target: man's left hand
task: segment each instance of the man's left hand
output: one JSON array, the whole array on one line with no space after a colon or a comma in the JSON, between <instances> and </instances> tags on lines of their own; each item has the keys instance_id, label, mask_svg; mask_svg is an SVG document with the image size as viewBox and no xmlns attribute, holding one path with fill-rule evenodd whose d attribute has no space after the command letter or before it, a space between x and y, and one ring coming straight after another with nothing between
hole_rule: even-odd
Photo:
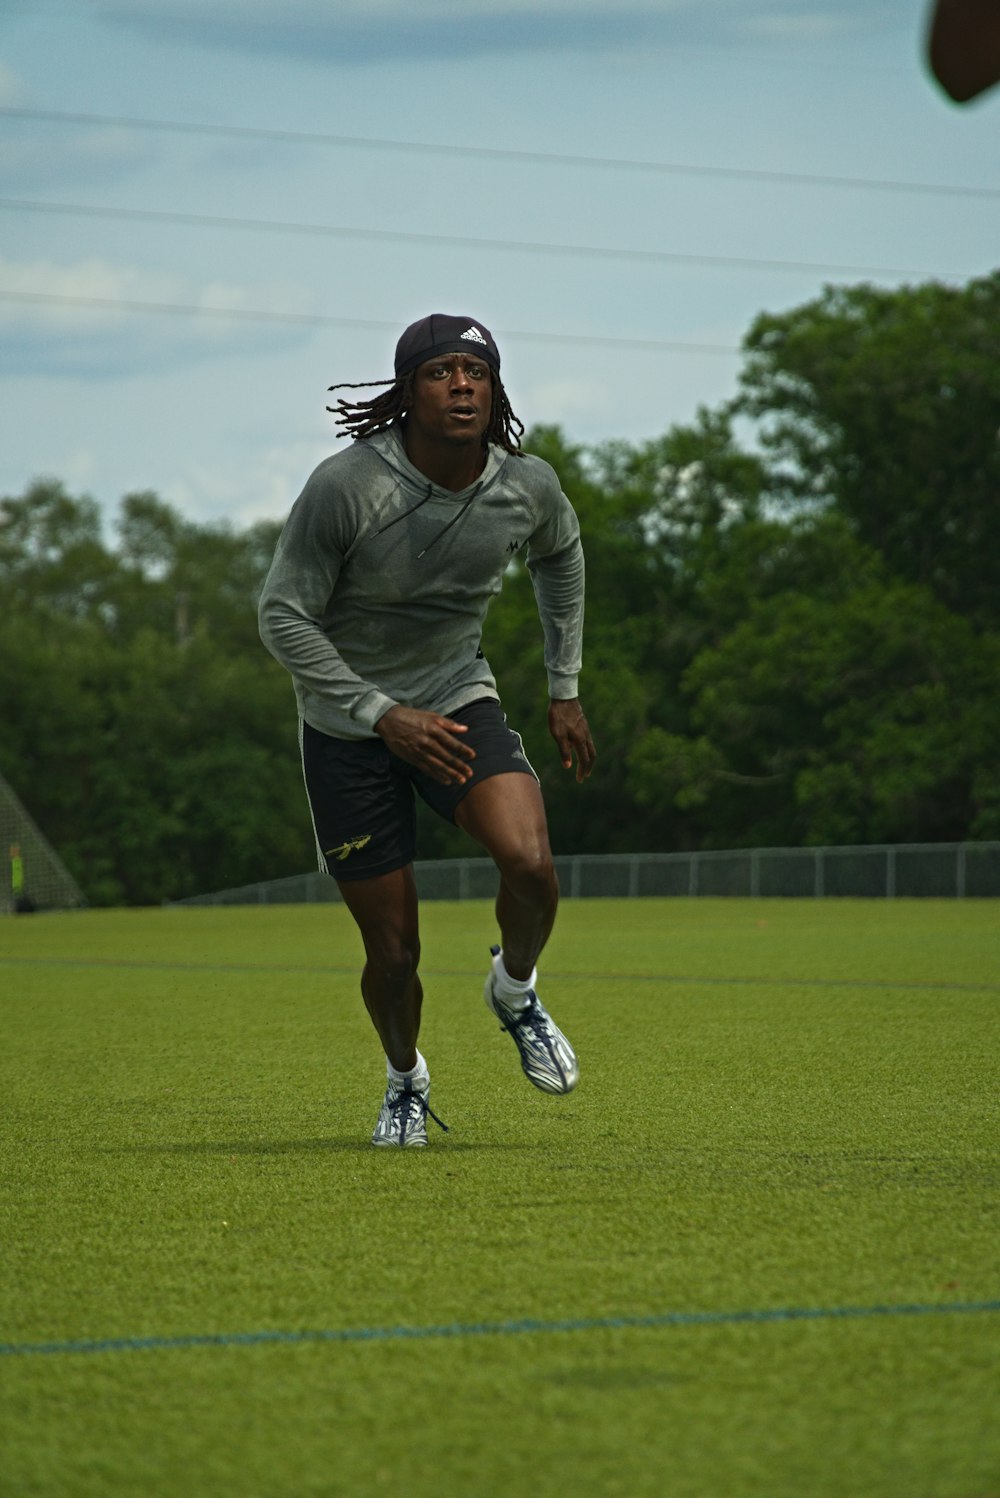
<instances>
[{"instance_id":1,"label":"man's left hand","mask_svg":"<svg viewBox=\"0 0 1000 1498\"><path fill-rule=\"evenodd\" d=\"M576 757L576 781L581 782L590 776L596 759L596 752L587 721L579 699L551 700L548 713L548 725L559 751L563 768L572 769L574 753Z\"/></svg>"}]
</instances>

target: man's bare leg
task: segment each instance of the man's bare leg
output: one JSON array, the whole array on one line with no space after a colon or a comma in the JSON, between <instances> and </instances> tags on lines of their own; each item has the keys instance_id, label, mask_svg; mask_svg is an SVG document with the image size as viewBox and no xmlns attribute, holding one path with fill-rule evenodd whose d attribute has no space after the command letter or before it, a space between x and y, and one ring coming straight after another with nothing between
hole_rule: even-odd
<instances>
[{"instance_id":1,"label":"man's bare leg","mask_svg":"<svg viewBox=\"0 0 1000 1498\"><path fill-rule=\"evenodd\" d=\"M361 933L367 958L361 979L362 997L389 1062L399 1072L408 1072L416 1066L423 991L418 972L420 954L418 904L412 865L369 880L343 881L337 886Z\"/></svg>"},{"instance_id":2,"label":"man's bare leg","mask_svg":"<svg viewBox=\"0 0 1000 1498\"><path fill-rule=\"evenodd\" d=\"M493 776L475 785L458 805L456 822L488 851L498 868L500 879L496 909L507 973L514 979L528 980L551 932L558 907L559 887L553 863L542 794L534 778L519 772Z\"/></svg>"},{"instance_id":3,"label":"man's bare leg","mask_svg":"<svg viewBox=\"0 0 1000 1498\"><path fill-rule=\"evenodd\" d=\"M559 890L549 843L543 802L537 782L525 774L507 773L478 782L458 806L455 820L487 849L501 873L496 908L503 949L493 948L494 962L483 991L486 1002L516 1043L524 1073L539 1090L554 1094L567 1094L577 1084L579 1069L573 1048L548 1014L534 990L536 962L552 930L558 904Z\"/></svg>"},{"instance_id":4,"label":"man's bare leg","mask_svg":"<svg viewBox=\"0 0 1000 1498\"><path fill-rule=\"evenodd\" d=\"M339 889L361 932L367 958L360 983L364 1001L386 1055L388 1073L385 1096L371 1141L376 1146L423 1146L427 1143L426 1120L429 1115L447 1132L447 1127L429 1105L430 1078L426 1064L417 1049L423 993L418 971L420 953L417 894L411 865L374 879L340 882Z\"/></svg>"}]
</instances>

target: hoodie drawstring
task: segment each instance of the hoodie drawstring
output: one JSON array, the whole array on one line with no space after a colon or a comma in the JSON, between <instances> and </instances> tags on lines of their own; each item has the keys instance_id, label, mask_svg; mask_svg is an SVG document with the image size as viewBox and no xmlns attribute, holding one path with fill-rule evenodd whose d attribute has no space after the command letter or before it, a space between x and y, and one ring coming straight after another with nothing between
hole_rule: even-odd
<instances>
[{"instance_id":1,"label":"hoodie drawstring","mask_svg":"<svg viewBox=\"0 0 1000 1498\"><path fill-rule=\"evenodd\" d=\"M376 536L380 536L393 526L414 513L430 500L434 486L429 482L427 492L416 504L400 514L390 521L376 532Z\"/></svg>"},{"instance_id":2,"label":"hoodie drawstring","mask_svg":"<svg viewBox=\"0 0 1000 1498\"><path fill-rule=\"evenodd\" d=\"M416 560L423 558L430 549L462 518L482 487L478 482L459 511L428 543L417 555Z\"/></svg>"},{"instance_id":3,"label":"hoodie drawstring","mask_svg":"<svg viewBox=\"0 0 1000 1498\"><path fill-rule=\"evenodd\" d=\"M416 560L422 559L431 548L462 518L482 487L481 480L474 487L461 508L416 556ZM414 505L394 518L376 532L376 536L380 536L393 526L413 514L431 499L434 485L429 482L427 493Z\"/></svg>"}]
</instances>

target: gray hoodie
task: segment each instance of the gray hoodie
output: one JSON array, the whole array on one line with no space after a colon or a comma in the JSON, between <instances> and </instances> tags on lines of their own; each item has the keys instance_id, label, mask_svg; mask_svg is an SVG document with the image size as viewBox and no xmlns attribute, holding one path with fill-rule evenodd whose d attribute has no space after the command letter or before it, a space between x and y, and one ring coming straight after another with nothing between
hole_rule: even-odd
<instances>
[{"instance_id":1,"label":"gray hoodie","mask_svg":"<svg viewBox=\"0 0 1000 1498\"><path fill-rule=\"evenodd\" d=\"M343 739L373 738L375 723L397 703L447 714L480 697L498 697L495 681L479 646L489 600L500 591L504 573L515 555L526 555L543 629L550 697L576 698L583 624L584 564L577 519L552 467L533 455L513 456L491 444L483 473L473 486L456 493L435 485L408 461L397 425L326 459L310 476L285 525L260 599L259 622L263 643L293 677L300 716L318 731Z\"/></svg>"}]
</instances>

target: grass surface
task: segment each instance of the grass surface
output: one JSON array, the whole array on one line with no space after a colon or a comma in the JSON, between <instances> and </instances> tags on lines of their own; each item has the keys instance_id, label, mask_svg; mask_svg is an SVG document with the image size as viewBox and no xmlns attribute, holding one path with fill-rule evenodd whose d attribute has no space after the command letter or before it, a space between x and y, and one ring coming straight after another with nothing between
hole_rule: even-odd
<instances>
[{"instance_id":1,"label":"grass surface","mask_svg":"<svg viewBox=\"0 0 1000 1498\"><path fill-rule=\"evenodd\" d=\"M425 1018L421 1044L433 1071L432 1103L452 1129L424 1151L376 1152L368 1143L384 1084L383 1062L358 996L359 943L343 906L95 912L0 922L3 1132L0 1494L149 1498L336 1498L397 1490L412 1498L563 1498L567 1494L731 1498L992 1498L1000 1493L1000 1249L997 1082L1000 913L992 902L586 901L564 902L539 989L581 1054L582 1084L568 1100L535 1093L480 998L493 919L487 904L427 904L423 911ZM355 1340L277 1340L315 1332L372 1334ZM832 1313L807 1319L766 1319L786 1308Z\"/></svg>"}]
</instances>

